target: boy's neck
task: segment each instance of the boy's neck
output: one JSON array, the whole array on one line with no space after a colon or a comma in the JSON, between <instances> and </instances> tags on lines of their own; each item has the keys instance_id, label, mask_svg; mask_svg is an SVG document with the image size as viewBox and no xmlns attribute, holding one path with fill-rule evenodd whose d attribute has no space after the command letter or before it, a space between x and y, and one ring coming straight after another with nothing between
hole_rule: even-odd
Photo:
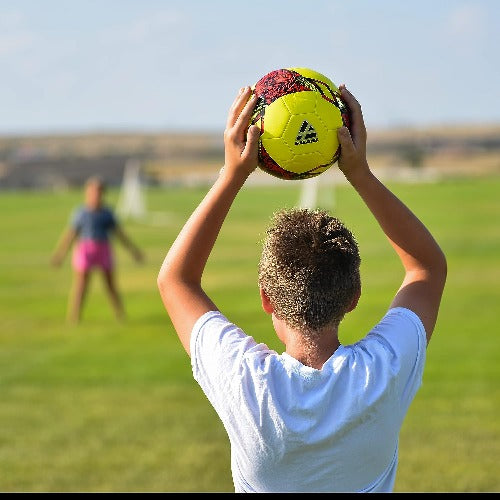
<instances>
[{"instance_id":1,"label":"boy's neck","mask_svg":"<svg viewBox=\"0 0 500 500\"><path fill-rule=\"evenodd\" d=\"M285 352L289 355L296 359L304 365L320 370L326 361L331 357L341 344L338 339L338 327L334 327L326 328L319 332L316 339L312 342L310 338L305 338L303 334L282 324L279 335L286 347Z\"/></svg>"}]
</instances>

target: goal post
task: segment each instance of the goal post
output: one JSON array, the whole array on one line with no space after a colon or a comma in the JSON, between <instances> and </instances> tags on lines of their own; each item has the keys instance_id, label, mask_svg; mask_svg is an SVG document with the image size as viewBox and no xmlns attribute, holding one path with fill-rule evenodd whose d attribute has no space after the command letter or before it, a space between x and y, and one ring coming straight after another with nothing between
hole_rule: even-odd
<instances>
[{"instance_id":1,"label":"goal post","mask_svg":"<svg viewBox=\"0 0 500 500\"><path fill-rule=\"evenodd\" d=\"M141 180L141 165L139 161L135 159L131 159L126 162L124 170L123 179L117 205L117 213L124 219L145 219L147 212Z\"/></svg>"},{"instance_id":2,"label":"goal post","mask_svg":"<svg viewBox=\"0 0 500 500\"><path fill-rule=\"evenodd\" d=\"M333 175L326 175L330 172L325 172L321 174L301 181L302 184L298 204L299 208L304 208L312 210L318 209L331 210L335 210L335 179Z\"/></svg>"}]
</instances>

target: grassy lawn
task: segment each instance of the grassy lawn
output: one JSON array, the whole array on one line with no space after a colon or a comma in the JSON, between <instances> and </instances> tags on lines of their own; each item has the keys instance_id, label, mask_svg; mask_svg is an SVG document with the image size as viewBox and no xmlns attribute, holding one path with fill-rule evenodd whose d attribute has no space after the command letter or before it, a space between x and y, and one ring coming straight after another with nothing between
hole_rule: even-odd
<instances>
[{"instance_id":1,"label":"grassy lawn","mask_svg":"<svg viewBox=\"0 0 500 500\"><path fill-rule=\"evenodd\" d=\"M189 214L205 193L205 188L148 188L147 199L150 211L164 213L163 224L124 222L125 231L146 253L146 262L138 266L122 247L117 246L118 280L129 319L123 324L115 322L99 276L94 276L80 326L70 326L64 321L71 276L69 257L59 270L49 266L49 257L73 209L81 201L81 192L4 192L0 194L0 388L0 492L104 491L233 492L229 463L229 445L222 425L191 375L189 359L181 347L163 308L156 287L156 277L166 251ZM491 492L500 490L498 463L500 456L500 347L499 335L500 272L500 178L447 180L436 184L394 184L390 186L421 217L439 241L448 258L449 276L436 331L429 347L423 385L411 407L401 433L400 460L396 492ZM259 303L256 274L261 238L272 211L298 202L300 184L244 188L238 197L207 268L204 285L222 311L257 339L282 350ZM340 331L344 344L357 340L381 318L403 276L398 261L374 221L350 187L336 186L334 211L353 231L361 246L363 294L357 310L346 318ZM109 203L115 204L118 192L109 191Z\"/></svg>"}]
</instances>

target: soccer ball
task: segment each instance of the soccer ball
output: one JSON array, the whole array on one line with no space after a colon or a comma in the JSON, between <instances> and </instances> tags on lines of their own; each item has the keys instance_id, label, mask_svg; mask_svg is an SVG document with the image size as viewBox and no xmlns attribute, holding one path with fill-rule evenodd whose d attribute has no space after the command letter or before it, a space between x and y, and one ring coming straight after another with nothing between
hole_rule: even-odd
<instances>
[{"instance_id":1,"label":"soccer ball","mask_svg":"<svg viewBox=\"0 0 500 500\"><path fill-rule=\"evenodd\" d=\"M306 68L288 68L275 70L262 77L252 88L258 99L250 124L255 124L260 128L259 149L259 167L264 171L276 177L287 180L297 180L311 178L324 172L336 162L340 155L340 147L337 137L337 129L344 125L349 126L348 112L338 89L331 80L316 71Z\"/></svg>"}]
</instances>

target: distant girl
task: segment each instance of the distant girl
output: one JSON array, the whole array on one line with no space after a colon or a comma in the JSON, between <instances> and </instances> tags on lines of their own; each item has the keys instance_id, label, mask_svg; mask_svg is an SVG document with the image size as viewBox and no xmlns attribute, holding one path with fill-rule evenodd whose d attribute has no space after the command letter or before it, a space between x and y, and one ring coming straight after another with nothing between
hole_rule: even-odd
<instances>
[{"instance_id":1,"label":"distant girl","mask_svg":"<svg viewBox=\"0 0 500 500\"><path fill-rule=\"evenodd\" d=\"M144 260L141 251L131 242L119 224L111 208L104 204L105 185L99 177L92 177L85 183L85 203L74 211L70 225L63 234L52 257L52 264L60 266L73 243L77 241L73 251L72 264L74 272L74 282L68 309L68 319L73 322L79 322L82 308L88 287L91 270L95 268L101 269L107 291L115 314L118 319L124 319L124 311L123 304L115 283L114 271L115 267L110 238L112 234L117 236L122 243L130 252L137 262Z\"/></svg>"}]
</instances>

